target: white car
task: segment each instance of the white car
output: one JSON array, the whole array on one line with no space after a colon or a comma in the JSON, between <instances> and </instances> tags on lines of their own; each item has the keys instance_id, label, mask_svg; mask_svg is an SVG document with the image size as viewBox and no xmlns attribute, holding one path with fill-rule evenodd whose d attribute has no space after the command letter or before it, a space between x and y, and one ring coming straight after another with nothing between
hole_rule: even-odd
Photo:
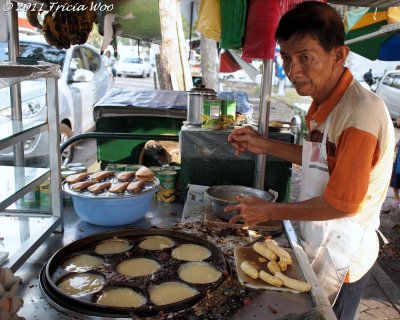
<instances>
[{"instance_id":1,"label":"white car","mask_svg":"<svg viewBox=\"0 0 400 320\"><path fill-rule=\"evenodd\" d=\"M382 98L386 105L388 109L390 115L394 120L400 116L400 70L395 70L386 72L384 76L380 80L376 88L376 94Z\"/></svg>"},{"instance_id":2,"label":"white car","mask_svg":"<svg viewBox=\"0 0 400 320\"><path fill-rule=\"evenodd\" d=\"M112 76L106 69L100 56L94 48L88 45L73 46L67 50L60 50L47 44L42 36L31 35L33 36L20 35L20 57L36 59L61 65L62 74L58 82L59 108L61 143L72 136L92 129L95 125L92 112L92 107L106 92L112 85ZM21 92L23 123L28 126L36 122L43 123L47 116L45 101L46 88L44 79L22 81L21 86ZM24 142L24 152L27 165L41 165L48 157L47 132L39 134ZM7 87L0 89L0 123L11 123L11 114L10 91ZM0 164L11 164L14 159L12 147L0 150ZM0 43L0 61L8 61L8 43ZM73 145L62 154L63 163L71 162L73 155Z\"/></svg>"},{"instance_id":3,"label":"white car","mask_svg":"<svg viewBox=\"0 0 400 320\"><path fill-rule=\"evenodd\" d=\"M116 70L117 76L139 76L144 78L145 76L150 77L151 71L151 66L149 62L145 59L144 59L137 57L127 57L123 58L115 64L115 68Z\"/></svg>"},{"instance_id":4,"label":"white car","mask_svg":"<svg viewBox=\"0 0 400 320\"><path fill-rule=\"evenodd\" d=\"M223 80L227 79L228 80L233 80L245 82L253 82L252 80L245 71L242 69L232 73L219 73L219 78Z\"/></svg>"}]
</instances>

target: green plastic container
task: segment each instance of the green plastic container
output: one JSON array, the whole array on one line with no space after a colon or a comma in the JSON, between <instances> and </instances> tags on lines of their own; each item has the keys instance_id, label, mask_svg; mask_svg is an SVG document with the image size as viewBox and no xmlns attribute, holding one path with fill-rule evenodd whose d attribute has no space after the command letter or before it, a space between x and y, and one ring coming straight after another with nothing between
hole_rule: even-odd
<instances>
[{"instance_id":1,"label":"green plastic container","mask_svg":"<svg viewBox=\"0 0 400 320\"><path fill-rule=\"evenodd\" d=\"M221 127L222 129L226 129L233 128L234 126L235 121L236 117L236 100L222 100L221 103Z\"/></svg>"},{"instance_id":2,"label":"green plastic container","mask_svg":"<svg viewBox=\"0 0 400 320\"><path fill-rule=\"evenodd\" d=\"M219 99L205 99L203 102L202 123L202 128L215 130L221 128L221 121L220 117L221 113L221 100Z\"/></svg>"},{"instance_id":3,"label":"green plastic container","mask_svg":"<svg viewBox=\"0 0 400 320\"><path fill-rule=\"evenodd\" d=\"M106 171L125 171L126 169L126 164L108 164L106 168Z\"/></svg>"}]
</instances>

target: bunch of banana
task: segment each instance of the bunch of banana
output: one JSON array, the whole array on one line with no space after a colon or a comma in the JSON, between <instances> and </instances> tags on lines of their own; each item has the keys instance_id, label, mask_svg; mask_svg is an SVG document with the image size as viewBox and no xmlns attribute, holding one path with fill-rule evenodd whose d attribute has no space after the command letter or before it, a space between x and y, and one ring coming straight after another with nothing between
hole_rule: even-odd
<instances>
[{"instance_id":1,"label":"bunch of banana","mask_svg":"<svg viewBox=\"0 0 400 320\"><path fill-rule=\"evenodd\" d=\"M164 189L162 188L156 195L157 200L163 202L172 202L176 200L176 191L173 189Z\"/></svg>"},{"instance_id":2,"label":"bunch of banana","mask_svg":"<svg viewBox=\"0 0 400 320\"><path fill-rule=\"evenodd\" d=\"M32 8L27 10L26 15L28 22L34 27L39 28L37 29L42 29L42 25L40 23L38 19L38 15L44 11L42 11L36 10Z\"/></svg>"},{"instance_id":3,"label":"bunch of banana","mask_svg":"<svg viewBox=\"0 0 400 320\"><path fill-rule=\"evenodd\" d=\"M60 49L64 48L68 49L71 45L87 43L86 42L93 27L93 23L97 22L97 13L93 10L92 1L94 5L96 0L58 0L59 7L52 2L52 6L48 5L47 8L50 8L44 17L42 24L39 21L38 16L41 12L39 11L27 10L27 20L34 26L43 30L43 35L48 43ZM71 10L63 10L61 6L71 6L77 9Z\"/></svg>"}]
</instances>

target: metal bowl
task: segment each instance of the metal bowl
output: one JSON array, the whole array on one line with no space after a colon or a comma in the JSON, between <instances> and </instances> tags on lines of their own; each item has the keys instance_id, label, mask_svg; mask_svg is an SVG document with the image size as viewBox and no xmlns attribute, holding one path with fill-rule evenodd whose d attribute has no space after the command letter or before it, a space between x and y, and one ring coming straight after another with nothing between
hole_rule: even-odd
<instances>
[{"instance_id":1,"label":"metal bowl","mask_svg":"<svg viewBox=\"0 0 400 320\"><path fill-rule=\"evenodd\" d=\"M268 127L270 132L274 132L289 133L296 129L298 129L300 126L297 124L293 122L279 121L274 121L270 122Z\"/></svg>"},{"instance_id":2,"label":"metal bowl","mask_svg":"<svg viewBox=\"0 0 400 320\"><path fill-rule=\"evenodd\" d=\"M73 206L75 211L80 218L85 221L92 224L104 226L117 226L131 224L141 219L148 211L153 199L154 193L158 190L159 184L159 180L155 178L153 182L147 182L143 191L137 194L133 194L126 192L120 195L112 194L107 191L99 194L91 194L89 191L79 192L72 190L67 182L63 182L63 190L71 195Z\"/></svg>"},{"instance_id":3,"label":"metal bowl","mask_svg":"<svg viewBox=\"0 0 400 320\"><path fill-rule=\"evenodd\" d=\"M223 211L226 206L240 203L236 200L236 196L240 195L243 196L253 196L261 198L268 201L273 201L274 195L270 192L258 189L237 185L221 185L219 186L213 186L208 188L205 192L206 196L208 196L210 200L212 210L217 217L224 220L229 220L240 212L237 211L227 212Z\"/></svg>"}]
</instances>

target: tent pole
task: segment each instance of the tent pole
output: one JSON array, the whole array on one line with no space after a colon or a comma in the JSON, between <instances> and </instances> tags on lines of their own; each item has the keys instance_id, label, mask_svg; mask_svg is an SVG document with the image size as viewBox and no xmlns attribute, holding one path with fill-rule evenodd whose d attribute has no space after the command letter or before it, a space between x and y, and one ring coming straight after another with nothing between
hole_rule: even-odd
<instances>
[{"instance_id":1,"label":"tent pole","mask_svg":"<svg viewBox=\"0 0 400 320\"><path fill-rule=\"evenodd\" d=\"M258 133L268 138L268 127L270 111L271 100L272 84L273 59L267 59L269 60L263 59L263 70L261 91L259 109L259 116ZM260 154L262 155L257 155L255 169L254 186L259 189L264 189L266 168L266 154Z\"/></svg>"}]
</instances>

